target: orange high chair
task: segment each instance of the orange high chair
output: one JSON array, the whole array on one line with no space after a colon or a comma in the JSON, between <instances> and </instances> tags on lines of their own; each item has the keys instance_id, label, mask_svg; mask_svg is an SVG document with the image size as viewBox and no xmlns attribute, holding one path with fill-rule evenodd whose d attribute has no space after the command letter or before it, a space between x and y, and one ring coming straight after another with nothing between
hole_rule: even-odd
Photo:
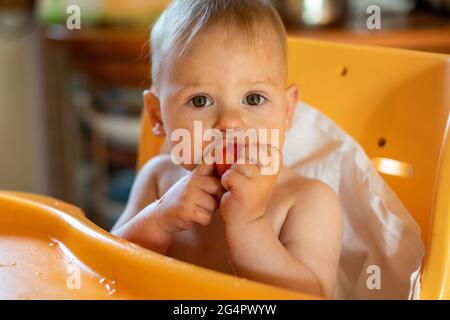
<instances>
[{"instance_id":1,"label":"orange high chair","mask_svg":"<svg viewBox=\"0 0 450 320\"><path fill-rule=\"evenodd\" d=\"M450 141L447 136L450 102L450 56L383 48L345 45L293 38L289 42L289 83L296 82L300 86L302 99L320 110L336 122L360 143L382 173L384 163L396 163L396 169L383 177L399 196L421 227L423 240L427 249L423 266L420 298L425 299L450 299ZM166 257L141 248L115 237L88 221L79 209L57 200L36 195L2 192L0 196L0 298L77 298L222 299L303 299L315 297L219 273ZM162 141L152 137L147 119L144 113L139 155L138 168L159 152Z\"/></svg>"}]
</instances>

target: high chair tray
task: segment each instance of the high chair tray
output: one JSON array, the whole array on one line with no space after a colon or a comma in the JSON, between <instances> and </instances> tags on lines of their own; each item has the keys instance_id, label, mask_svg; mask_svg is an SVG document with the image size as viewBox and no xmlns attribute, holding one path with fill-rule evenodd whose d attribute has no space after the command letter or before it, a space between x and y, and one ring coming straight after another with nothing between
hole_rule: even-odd
<instances>
[{"instance_id":1,"label":"high chair tray","mask_svg":"<svg viewBox=\"0 0 450 320\"><path fill-rule=\"evenodd\" d=\"M310 299L315 297L216 272L158 254L113 236L89 221L79 209L71 205L51 198L23 193L0 192L0 299Z\"/></svg>"}]
</instances>

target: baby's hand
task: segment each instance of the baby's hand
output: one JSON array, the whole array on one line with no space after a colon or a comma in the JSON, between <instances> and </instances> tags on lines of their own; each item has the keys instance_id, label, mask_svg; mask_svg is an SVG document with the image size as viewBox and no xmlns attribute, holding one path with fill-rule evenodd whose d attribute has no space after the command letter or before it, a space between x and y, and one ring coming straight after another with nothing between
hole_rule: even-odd
<instances>
[{"instance_id":1,"label":"baby's hand","mask_svg":"<svg viewBox=\"0 0 450 320\"><path fill-rule=\"evenodd\" d=\"M247 223L257 219L264 215L268 204L271 198L277 177L277 173L272 175L261 175L261 163L253 164L248 161L248 156L246 156L245 164L236 163L228 170L224 173L221 179L221 183L227 192L223 196L220 203L220 213L226 225L239 225ZM248 155L248 147L245 147L246 153Z\"/></svg>"},{"instance_id":2,"label":"baby's hand","mask_svg":"<svg viewBox=\"0 0 450 320\"><path fill-rule=\"evenodd\" d=\"M217 209L224 190L218 178L213 176L214 169L214 165L201 164L192 172L188 175L184 177L171 187L158 202L155 215L156 221L163 230L169 233L172 233L186 230L192 227L194 223L198 223L202 225L208 225L211 220L211 216Z\"/></svg>"}]
</instances>

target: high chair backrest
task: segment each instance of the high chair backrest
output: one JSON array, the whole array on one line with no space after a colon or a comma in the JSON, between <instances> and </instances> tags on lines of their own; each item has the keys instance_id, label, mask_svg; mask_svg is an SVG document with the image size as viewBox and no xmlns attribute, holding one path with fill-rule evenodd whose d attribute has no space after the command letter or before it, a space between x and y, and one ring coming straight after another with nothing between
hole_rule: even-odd
<instances>
[{"instance_id":1,"label":"high chair backrest","mask_svg":"<svg viewBox=\"0 0 450 320\"><path fill-rule=\"evenodd\" d=\"M429 230L440 152L444 141L449 111L449 57L444 55L373 47L360 47L304 40L291 39L289 49L289 82L298 83L301 91L301 99L317 108L332 119L360 143L370 158L381 158L399 161L393 164L398 167L398 172L392 167L394 175L383 175L384 179L394 190L422 228L422 237L426 243L429 237Z\"/></svg>"},{"instance_id":2,"label":"high chair backrest","mask_svg":"<svg viewBox=\"0 0 450 320\"><path fill-rule=\"evenodd\" d=\"M289 83L296 83L300 86L301 100L317 108L332 119L359 142L380 171L391 174L383 174L383 178L395 191L421 227L423 240L427 245L430 238L431 220L438 205L435 200L435 191L441 189L441 211L445 213L450 207L446 201L450 196L450 185L442 181L442 174L446 174L450 167L450 156L439 160L446 142L446 130L449 118L450 100L450 65L448 56L443 55L375 47L354 46L294 38L289 38ZM140 146L138 167L142 166L149 158L158 153L162 141L151 136L147 118L144 114ZM440 218L445 227L440 225L440 236L445 236L446 264L440 263L436 268L445 268L450 264L448 256L448 237L444 232L449 232L450 223L442 212Z\"/></svg>"}]
</instances>

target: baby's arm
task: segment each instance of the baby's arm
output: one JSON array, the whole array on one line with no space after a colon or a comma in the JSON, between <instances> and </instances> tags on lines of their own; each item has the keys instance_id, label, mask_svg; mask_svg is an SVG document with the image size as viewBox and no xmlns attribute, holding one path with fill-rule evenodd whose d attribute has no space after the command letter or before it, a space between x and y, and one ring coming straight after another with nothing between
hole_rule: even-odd
<instances>
[{"instance_id":1,"label":"baby's arm","mask_svg":"<svg viewBox=\"0 0 450 320\"><path fill-rule=\"evenodd\" d=\"M214 169L213 165L200 164L197 168L180 179L156 202L159 194L158 186L159 175L167 177L170 173L172 164L167 156L159 156L148 163L138 174L131 193L129 202L123 214L111 232L117 236L128 240L151 250L164 254L166 253L170 245L173 233L189 229L196 223L203 225L209 224L211 216L218 207L219 200L223 193L223 189L218 179L211 175Z\"/></svg>"},{"instance_id":2,"label":"baby's arm","mask_svg":"<svg viewBox=\"0 0 450 320\"><path fill-rule=\"evenodd\" d=\"M152 204L158 199L157 174L158 171L164 169L164 157L156 157L144 165L137 175L132 188L126 208L110 232L119 237L141 245L147 248L164 254L170 244L170 235L163 231L156 222L153 215L149 213L152 208ZM150 207L145 211L143 211L148 205Z\"/></svg>"},{"instance_id":3,"label":"baby's arm","mask_svg":"<svg viewBox=\"0 0 450 320\"><path fill-rule=\"evenodd\" d=\"M300 261L303 266L313 275L319 286L321 295L329 297L333 295L336 286L341 249L342 240L343 218L343 213L341 205L335 193L325 184L319 181L309 180L300 188L296 202L289 212L283 225L280 235L280 241L289 253Z\"/></svg>"},{"instance_id":4,"label":"baby's arm","mask_svg":"<svg viewBox=\"0 0 450 320\"><path fill-rule=\"evenodd\" d=\"M296 200L288 212L278 238L266 216L261 214L255 215L260 217L249 221L242 221L235 213L238 206L242 216L253 216L260 210L256 205L260 200L268 197L268 191L264 191L264 182L264 178L254 174L252 179L239 174L239 170L244 171L245 166L237 166L225 176L227 188L231 192L224 195L222 201L234 209L222 213L231 220L225 227L226 239L232 263L237 275L279 286L308 293L330 297L335 289L341 247L342 227L342 211L340 203L332 190L321 182L309 180L292 189L297 195ZM247 204L254 204L250 208Z\"/></svg>"}]
</instances>

